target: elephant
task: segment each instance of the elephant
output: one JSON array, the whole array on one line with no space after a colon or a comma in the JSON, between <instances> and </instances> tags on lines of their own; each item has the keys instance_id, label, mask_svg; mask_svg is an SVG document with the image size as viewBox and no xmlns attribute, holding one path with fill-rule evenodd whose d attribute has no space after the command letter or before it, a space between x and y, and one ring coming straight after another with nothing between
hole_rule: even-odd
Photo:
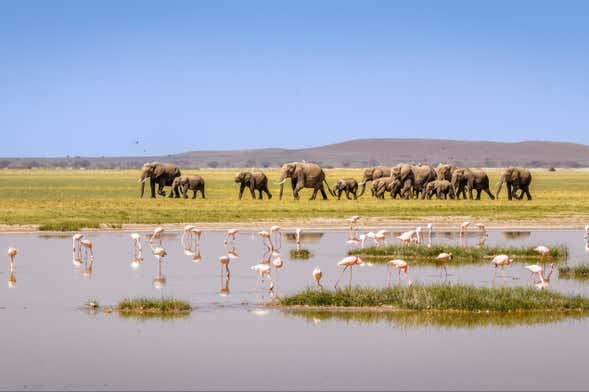
<instances>
[{"instance_id":1,"label":"elephant","mask_svg":"<svg viewBox=\"0 0 589 392\"><path fill-rule=\"evenodd\" d=\"M513 200L511 198L522 199L525 193L529 201L533 199L529 191L529 187L532 180L531 172L526 168L509 167L503 171L498 184L497 197L498 197L504 182L506 184L508 195L508 200ZM517 190L522 190L519 198L516 194Z\"/></svg>"},{"instance_id":2,"label":"elephant","mask_svg":"<svg viewBox=\"0 0 589 392\"><path fill-rule=\"evenodd\" d=\"M204 180L201 176L197 175L183 175L175 178L171 187L177 192L179 188L185 199L188 197L188 191L191 190L193 191L193 199L196 199L197 192L200 191L203 199L205 198L205 184Z\"/></svg>"},{"instance_id":3,"label":"elephant","mask_svg":"<svg viewBox=\"0 0 589 392\"><path fill-rule=\"evenodd\" d=\"M396 179L401 183L402 187L401 192L401 196L407 199L411 197L412 192L412 188L414 181L414 173L412 169L412 165L408 164L399 164L391 169L391 178Z\"/></svg>"},{"instance_id":4,"label":"elephant","mask_svg":"<svg viewBox=\"0 0 589 392\"><path fill-rule=\"evenodd\" d=\"M378 199L384 199L385 192L390 192L392 198L396 198L396 196L401 194L402 185L399 180L391 177L384 177L373 181L373 190L374 196Z\"/></svg>"},{"instance_id":5,"label":"elephant","mask_svg":"<svg viewBox=\"0 0 589 392\"><path fill-rule=\"evenodd\" d=\"M171 186L175 178L181 176L181 172L177 165L170 163L148 162L143 165L141 178L137 181L141 183L141 190L140 197L142 198L144 194L145 183L149 178L150 182L151 194L152 199L156 197L155 186L158 183L158 189L157 193L162 196L167 196L164 190L164 186ZM177 189L172 188L169 197L180 197Z\"/></svg>"},{"instance_id":6,"label":"elephant","mask_svg":"<svg viewBox=\"0 0 589 392\"><path fill-rule=\"evenodd\" d=\"M437 176L436 172L434 168L428 165L412 165L411 169L413 173L413 191L416 198L419 198L419 194L423 192L425 188L428 183L436 180Z\"/></svg>"},{"instance_id":7,"label":"elephant","mask_svg":"<svg viewBox=\"0 0 589 392\"><path fill-rule=\"evenodd\" d=\"M425 189L422 194L422 199L426 198L431 199L434 194L436 195L437 199L445 199L449 198L451 199L455 199L454 189L450 181L446 180L435 180L430 182L426 185Z\"/></svg>"},{"instance_id":8,"label":"elephant","mask_svg":"<svg viewBox=\"0 0 589 392\"><path fill-rule=\"evenodd\" d=\"M245 172L238 172L235 177L235 182L240 184L239 196L238 197L240 201L242 199L243 193L246 187L250 190L252 196L252 200L256 198L255 193L256 189L259 193L259 199L262 200L263 198L263 192L267 194L268 199L272 199L272 195L268 189L268 181L267 177L263 172L259 171Z\"/></svg>"},{"instance_id":9,"label":"elephant","mask_svg":"<svg viewBox=\"0 0 589 392\"><path fill-rule=\"evenodd\" d=\"M304 188L311 188L314 190L310 200L314 200L319 190L324 200L328 200L324 187L324 183L331 195L335 196L326 180L324 171L320 166L314 163L297 162L285 163L281 168L281 174L279 183L280 187L280 194L279 198L281 201L283 194L283 190L284 184L287 178L291 178L291 183L293 191L294 200L299 200L299 192Z\"/></svg>"},{"instance_id":10,"label":"elephant","mask_svg":"<svg viewBox=\"0 0 589 392\"><path fill-rule=\"evenodd\" d=\"M436 167L436 171L437 179L440 180L444 180L451 181L453 172L458 168L456 165L452 164L440 164Z\"/></svg>"},{"instance_id":11,"label":"elephant","mask_svg":"<svg viewBox=\"0 0 589 392\"><path fill-rule=\"evenodd\" d=\"M333 184L333 189L334 197L336 194L339 201L341 199L341 195L344 191L347 199L350 199L350 192L356 201L357 197L358 183L356 179L352 178L344 178L340 179Z\"/></svg>"},{"instance_id":12,"label":"elephant","mask_svg":"<svg viewBox=\"0 0 589 392\"><path fill-rule=\"evenodd\" d=\"M496 199L489 189L489 180L488 176L484 170L476 168L461 168L455 170L452 175L452 180L451 182L456 194L457 199L460 199L461 192L465 197L465 188L468 188L469 199L473 200L473 190L477 191L476 199L480 201L481 192L485 191L492 200Z\"/></svg>"},{"instance_id":13,"label":"elephant","mask_svg":"<svg viewBox=\"0 0 589 392\"><path fill-rule=\"evenodd\" d=\"M366 182L373 181L379 178L386 177L391 177L391 168L383 166L376 166L374 167L368 168L364 170L363 179L359 185L363 187L362 188L358 197L360 197L364 194L366 187Z\"/></svg>"}]
</instances>

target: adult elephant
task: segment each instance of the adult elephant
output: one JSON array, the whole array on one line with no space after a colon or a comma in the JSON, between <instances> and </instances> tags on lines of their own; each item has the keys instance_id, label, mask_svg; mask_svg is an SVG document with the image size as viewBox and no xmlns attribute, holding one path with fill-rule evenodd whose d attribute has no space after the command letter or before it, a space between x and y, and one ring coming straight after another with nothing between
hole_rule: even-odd
<instances>
[{"instance_id":1,"label":"adult elephant","mask_svg":"<svg viewBox=\"0 0 589 392\"><path fill-rule=\"evenodd\" d=\"M525 193L529 201L533 199L529 191L529 187L532 180L531 172L526 168L508 167L510 168L505 169L501 176L498 184L498 188L496 193L498 197L504 182L506 184L508 195L508 200L512 200L512 198L522 199ZM519 197L516 194L517 190L521 190Z\"/></svg>"},{"instance_id":2,"label":"adult elephant","mask_svg":"<svg viewBox=\"0 0 589 392\"><path fill-rule=\"evenodd\" d=\"M473 190L477 191L476 199L480 201L481 192L485 191L492 200L496 199L489 189L489 180L488 176L484 170L476 168L462 168L454 170L451 183L454 188L458 200L462 192L464 197L465 189L468 189L469 199L473 200Z\"/></svg>"},{"instance_id":3,"label":"adult elephant","mask_svg":"<svg viewBox=\"0 0 589 392\"><path fill-rule=\"evenodd\" d=\"M319 190L324 200L327 200L327 195L324 188L324 183L327 188L333 197L334 194L326 180L324 171L319 165L312 163L293 162L285 164L281 167L281 174L279 183L280 187L279 199L282 200L284 183L289 177L291 180L293 195L295 200L299 199L299 192L304 188L311 188L314 190L310 200L314 200Z\"/></svg>"},{"instance_id":4,"label":"adult elephant","mask_svg":"<svg viewBox=\"0 0 589 392\"><path fill-rule=\"evenodd\" d=\"M391 169L391 178L395 179L399 181L401 185L401 196L408 200L412 195L412 189L414 181L414 174L413 170L412 165L403 163L396 166Z\"/></svg>"},{"instance_id":5,"label":"adult elephant","mask_svg":"<svg viewBox=\"0 0 589 392\"><path fill-rule=\"evenodd\" d=\"M144 195L145 182L149 179L150 181L151 197L156 198L155 185L158 184L158 189L157 193L162 196L167 196L164 190L164 186L172 186L173 182L175 178L181 176L181 172L177 165L170 163L148 162L143 165L141 178L137 181L141 183L141 189L140 198ZM181 197L177 188L171 190L169 197Z\"/></svg>"},{"instance_id":6,"label":"adult elephant","mask_svg":"<svg viewBox=\"0 0 589 392\"><path fill-rule=\"evenodd\" d=\"M241 201L245 188L247 188L251 191L252 199L256 199L255 191L257 190L259 193L259 199L262 200L263 198L263 192L267 194L268 199L272 199L272 194L269 192L267 184L268 182L267 176L263 172L259 171L245 172L238 172L235 177L234 181L240 184L240 189L238 197Z\"/></svg>"},{"instance_id":7,"label":"adult elephant","mask_svg":"<svg viewBox=\"0 0 589 392\"><path fill-rule=\"evenodd\" d=\"M391 168L383 166L376 166L374 167L368 168L364 170L363 179L359 184L362 188L358 197L362 196L365 191L367 182L376 180L377 179L385 177L391 177Z\"/></svg>"},{"instance_id":8,"label":"adult elephant","mask_svg":"<svg viewBox=\"0 0 589 392\"><path fill-rule=\"evenodd\" d=\"M423 193L428 183L436 180L437 176L435 169L431 166L427 165L412 165L411 169L413 173L413 192L416 198L419 198L420 193Z\"/></svg>"},{"instance_id":9,"label":"adult elephant","mask_svg":"<svg viewBox=\"0 0 589 392\"><path fill-rule=\"evenodd\" d=\"M378 199L384 199L384 195L386 192L390 192L392 198L396 198L397 195L400 195L401 191L401 185L400 181L394 178L390 177L385 177L387 178L382 178L378 179L373 182L373 190L374 196Z\"/></svg>"},{"instance_id":10,"label":"adult elephant","mask_svg":"<svg viewBox=\"0 0 589 392\"><path fill-rule=\"evenodd\" d=\"M451 181L453 172L458 168L456 165L452 164L439 164L436 168L436 172L437 180L444 180Z\"/></svg>"}]
</instances>

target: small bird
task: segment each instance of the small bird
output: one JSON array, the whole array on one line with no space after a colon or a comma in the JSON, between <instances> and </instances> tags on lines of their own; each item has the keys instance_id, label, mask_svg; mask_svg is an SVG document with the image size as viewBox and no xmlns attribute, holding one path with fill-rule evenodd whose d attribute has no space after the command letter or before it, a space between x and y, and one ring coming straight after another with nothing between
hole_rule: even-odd
<instances>
[{"instance_id":1,"label":"small bird","mask_svg":"<svg viewBox=\"0 0 589 392\"><path fill-rule=\"evenodd\" d=\"M548 247L541 245L534 248L534 252L535 251L543 257L550 257L550 250Z\"/></svg>"},{"instance_id":2,"label":"small bird","mask_svg":"<svg viewBox=\"0 0 589 392\"><path fill-rule=\"evenodd\" d=\"M235 235L240 231L237 229L230 229L228 230L227 230L224 242L225 246L226 245L230 242L233 242L235 239Z\"/></svg>"},{"instance_id":3,"label":"small bird","mask_svg":"<svg viewBox=\"0 0 589 392\"><path fill-rule=\"evenodd\" d=\"M321 279L323 274L319 267L320 266L316 266L312 273L315 282L320 289L323 290L323 287L320 282Z\"/></svg>"},{"instance_id":4,"label":"small bird","mask_svg":"<svg viewBox=\"0 0 589 392\"><path fill-rule=\"evenodd\" d=\"M407 271L408 271L408 264L406 261L399 259L394 259L396 260L392 260L387 263L390 267L395 268L399 271L399 282L401 278L402 273L407 282L407 287L411 286L413 282L410 278ZM390 286L391 276L393 270L391 268L388 275L388 280Z\"/></svg>"},{"instance_id":5,"label":"small bird","mask_svg":"<svg viewBox=\"0 0 589 392\"><path fill-rule=\"evenodd\" d=\"M149 241L150 243L157 239L161 239L161 235L164 231L165 230L161 227L156 227L153 232L152 236Z\"/></svg>"},{"instance_id":6,"label":"small bird","mask_svg":"<svg viewBox=\"0 0 589 392\"><path fill-rule=\"evenodd\" d=\"M16 248L12 247L9 247L7 252L9 257L11 267L14 264L15 258L17 254L17 252Z\"/></svg>"}]
</instances>

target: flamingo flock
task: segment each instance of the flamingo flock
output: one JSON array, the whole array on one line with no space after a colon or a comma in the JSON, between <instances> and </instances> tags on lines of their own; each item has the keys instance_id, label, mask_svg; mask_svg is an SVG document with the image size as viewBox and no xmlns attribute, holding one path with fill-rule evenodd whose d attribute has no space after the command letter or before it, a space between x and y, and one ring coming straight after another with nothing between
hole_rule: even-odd
<instances>
[{"instance_id":1,"label":"flamingo flock","mask_svg":"<svg viewBox=\"0 0 589 392\"><path fill-rule=\"evenodd\" d=\"M267 230L262 230L258 232L265 250L264 259L249 268L257 274L257 284L268 284L267 289L272 297L276 292L276 275L286 264L280 255L282 244L281 226L273 225ZM82 276L89 278L92 274L95 257L93 241L80 233L75 233L72 237L72 261L77 266L84 266ZM346 244L358 244L363 248L368 240L376 247L387 245L387 236L392 233L385 229L370 231L359 234L360 216L353 216L345 219L349 226L350 234ZM219 293L226 296L229 292L230 268L231 261L240 258L235 248L236 236L239 230L234 228L226 231L223 243L227 253L218 258L221 269L222 286ZM152 284L157 288L163 288L167 282L162 270L162 264L168 255L163 245L162 236L165 231L164 227L155 227L148 240L153 255L158 263L158 273ZM186 254L191 256L196 263L201 260L199 247L203 231L192 225L186 225L183 230L180 242ZM555 264L551 262L549 271L539 264L526 265L524 268L530 273L530 280L533 286L539 289L548 288ZM421 235L424 230L420 227L406 231L396 236L403 246L420 245L424 236L429 240L430 246L434 225L430 223L425 228L426 235ZM391 278L394 271L398 273L399 285L403 279L408 287L414 283L409 274L409 262L397 258L387 262L387 285L391 285ZM344 274L349 270L349 286L351 286L354 267L363 267L373 265L362 260L360 256L345 256L336 265L343 268L333 287L337 289ZM130 267L137 269L141 266L143 259L142 235L138 233L131 233L133 260ZM512 266L514 259L507 254L500 254L493 257L490 263L494 269L493 281L499 271L503 275L506 268ZM16 287L15 264L17 249L11 246L8 251L10 270L8 282L9 287ZM488 236L484 223L474 223L466 221L458 226L460 237L466 235L470 227L475 227L484 237ZM447 265L453 261L452 253L442 252L434 259L448 277ZM322 280L325 275L317 265L311 272L312 280L319 290L323 290ZM533 248L543 261L552 259L551 249L543 244ZM296 247L300 251L303 229L297 227L294 231ZM585 238L589 243L589 225L585 225Z\"/></svg>"}]
</instances>

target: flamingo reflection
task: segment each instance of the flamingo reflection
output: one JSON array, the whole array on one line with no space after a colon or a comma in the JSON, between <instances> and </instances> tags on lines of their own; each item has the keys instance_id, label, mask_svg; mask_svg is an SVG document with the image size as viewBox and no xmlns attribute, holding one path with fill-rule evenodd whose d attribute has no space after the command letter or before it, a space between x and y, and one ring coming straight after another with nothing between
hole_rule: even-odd
<instances>
[{"instance_id":1,"label":"flamingo reflection","mask_svg":"<svg viewBox=\"0 0 589 392\"><path fill-rule=\"evenodd\" d=\"M280 251L282 244L282 239L281 230L280 226L276 225L272 225L270 229L271 237L270 239L274 246L274 250Z\"/></svg>"},{"instance_id":2,"label":"flamingo reflection","mask_svg":"<svg viewBox=\"0 0 589 392\"><path fill-rule=\"evenodd\" d=\"M131 263L131 268L134 269L138 269L143 261L142 252L141 236L137 233L130 234L133 242L133 259Z\"/></svg>"},{"instance_id":3,"label":"flamingo reflection","mask_svg":"<svg viewBox=\"0 0 589 392\"><path fill-rule=\"evenodd\" d=\"M13 289L16 285L15 266L15 260L17 253L17 249L13 247L9 247L7 252L9 257L9 266L10 270L8 280L8 287Z\"/></svg>"}]
</instances>

